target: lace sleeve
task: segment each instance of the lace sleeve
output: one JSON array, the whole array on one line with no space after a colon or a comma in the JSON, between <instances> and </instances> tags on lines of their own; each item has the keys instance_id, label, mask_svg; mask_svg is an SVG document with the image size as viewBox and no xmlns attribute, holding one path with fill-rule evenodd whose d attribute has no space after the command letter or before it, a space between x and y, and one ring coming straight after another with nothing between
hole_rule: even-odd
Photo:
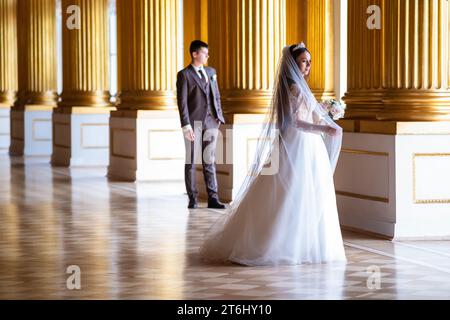
<instances>
[{"instance_id":1,"label":"lace sleeve","mask_svg":"<svg viewBox=\"0 0 450 320\"><path fill-rule=\"evenodd\" d=\"M325 125L326 123L326 121L324 119L327 113L327 111L319 104L316 109L313 113L312 115L313 117L313 123L316 124Z\"/></svg>"},{"instance_id":2,"label":"lace sleeve","mask_svg":"<svg viewBox=\"0 0 450 320\"><path fill-rule=\"evenodd\" d=\"M322 126L314 124L309 121L311 111L301 93L299 89L296 85L292 85L290 89L292 96L291 103L291 107L292 125L296 128L303 131L310 132L314 132L318 133L322 132Z\"/></svg>"}]
</instances>

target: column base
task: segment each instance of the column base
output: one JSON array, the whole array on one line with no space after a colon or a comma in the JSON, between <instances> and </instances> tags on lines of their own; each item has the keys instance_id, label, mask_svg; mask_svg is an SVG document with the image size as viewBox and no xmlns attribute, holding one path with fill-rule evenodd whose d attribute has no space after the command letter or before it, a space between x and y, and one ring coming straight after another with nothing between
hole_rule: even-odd
<instances>
[{"instance_id":1,"label":"column base","mask_svg":"<svg viewBox=\"0 0 450 320\"><path fill-rule=\"evenodd\" d=\"M253 162L258 139L261 132L262 124L265 119L265 114L231 114L226 116L226 120L227 124L221 126L220 130L222 138L218 137L218 141L216 159L216 169L220 201L229 202L234 200L248 172L249 167ZM200 199L207 199L206 187L204 181L202 166L198 164L196 177L198 186Z\"/></svg>"},{"instance_id":2,"label":"column base","mask_svg":"<svg viewBox=\"0 0 450 320\"><path fill-rule=\"evenodd\" d=\"M339 122L345 129L342 151L335 176L335 184L341 224L345 227L399 240L408 239L450 239L450 148L450 122L407 122L355 120L344 120Z\"/></svg>"},{"instance_id":3,"label":"column base","mask_svg":"<svg viewBox=\"0 0 450 320\"><path fill-rule=\"evenodd\" d=\"M53 114L53 134L54 138L53 147L53 151L51 161L52 165L68 167L75 166L107 166L109 162L109 126L110 112L115 108L73 107L69 108L63 107L58 107Z\"/></svg>"},{"instance_id":4,"label":"column base","mask_svg":"<svg viewBox=\"0 0 450 320\"><path fill-rule=\"evenodd\" d=\"M11 121L11 143L9 151L10 154L16 156L50 156L52 152L52 114L54 107L52 106L30 105L26 105L22 108L18 109L12 108L10 113Z\"/></svg>"},{"instance_id":5,"label":"column base","mask_svg":"<svg viewBox=\"0 0 450 320\"><path fill-rule=\"evenodd\" d=\"M111 141L110 162L108 170L108 177L113 180L132 181L184 181L185 148L178 111L172 110L161 111L147 110L119 110L111 113L110 128Z\"/></svg>"},{"instance_id":6,"label":"column base","mask_svg":"<svg viewBox=\"0 0 450 320\"><path fill-rule=\"evenodd\" d=\"M0 154L8 154L10 146L11 139L10 137L11 133L10 132L10 118L11 106L7 105L4 105L0 104Z\"/></svg>"}]
</instances>

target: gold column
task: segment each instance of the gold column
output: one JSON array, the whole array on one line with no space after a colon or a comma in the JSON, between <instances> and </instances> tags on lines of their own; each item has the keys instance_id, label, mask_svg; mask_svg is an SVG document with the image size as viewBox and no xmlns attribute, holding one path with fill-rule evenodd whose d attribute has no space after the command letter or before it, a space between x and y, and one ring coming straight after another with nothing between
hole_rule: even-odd
<instances>
[{"instance_id":1,"label":"gold column","mask_svg":"<svg viewBox=\"0 0 450 320\"><path fill-rule=\"evenodd\" d=\"M55 0L20 0L17 5L18 23L18 72L19 90L17 107L21 108L27 105L55 106L57 99L56 89L57 87L57 69L56 30L56 5Z\"/></svg>"},{"instance_id":2,"label":"gold column","mask_svg":"<svg viewBox=\"0 0 450 320\"><path fill-rule=\"evenodd\" d=\"M183 0L183 22L184 44L184 65L187 65L191 60L189 49L190 43L194 40L198 39L208 43L208 0Z\"/></svg>"},{"instance_id":3,"label":"gold column","mask_svg":"<svg viewBox=\"0 0 450 320\"><path fill-rule=\"evenodd\" d=\"M281 52L286 40L285 24L286 18L286 0L209 0L209 41L211 56L209 64L217 69L219 85L221 85L224 110L226 114L247 113L264 113L271 100L275 74Z\"/></svg>"},{"instance_id":4,"label":"gold column","mask_svg":"<svg viewBox=\"0 0 450 320\"><path fill-rule=\"evenodd\" d=\"M386 71L385 78L386 94L383 100L384 108L376 117L380 120L398 120L415 121L450 120L450 19L450 6L447 0L431 0L427 1L411 0L392 0L386 2L386 11L390 13L383 26L387 30L385 40L386 50L385 67Z\"/></svg>"},{"instance_id":5,"label":"gold column","mask_svg":"<svg viewBox=\"0 0 450 320\"><path fill-rule=\"evenodd\" d=\"M309 82L309 86L318 100L335 98L334 87L334 0L308 0L306 8L307 18L307 30L306 45L311 53L313 62L311 76Z\"/></svg>"},{"instance_id":6,"label":"gold column","mask_svg":"<svg viewBox=\"0 0 450 320\"><path fill-rule=\"evenodd\" d=\"M334 0L286 0L286 34L288 45L305 42L312 55L313 65L309 85L318 100L335 98L334 87L334 79L335 75L334 62L335 57L334 46L335 37L334 30Z\"/></svg>"},{"instance_id":7,"label":"gold column","mask_svg":"<svg viewBox=\"0 0 450 320\"><path fill-rule=\"evenodd\" d=\"M16 12L17 0L0 0L0 79L0 105L5 105L9 108L14 104L18 88L17 53L17 31Z\"/></svg>"},{"instance_id":8,"label":"gold column","mask_svg":"<svg viewBox=\"0 0 450 320\"><path fill-rule=\"evenodd\" d=\"M177 15L180 9L178 1L174 0L167 1L163 0L136 0L131 2L127 0L117 0L118 26L118 49L120 109L132 109L161 110L176 109L176 79L178 63L178 47L177 43L178 31Z\"/></svg>"},{"instance_id":9,"label":"gold column","mask_svg":"<svg viewBox=\"0 0 450 320\"><path fill-rule=\"evenodd\" d=\"M368 29L367 24L368 15L367 8L371 5L378 5L386 16L390 14L386 9L384 4L390 0L348 0L348 90L344 98L347 105L346 118L355 119L375 119L376 115L383 107L384 85L385 76L384 49L386 27L382 25L382 29ZM384 21L386 17L382 17Z\"/></svg>"},{"instance_id":10,"label":"gold column","mask_svg":"<svg viewBox=\"0 0 450 320\"><path fill-rule=\"evenodd\" d=\"M307 25L308 27L307 18L308 20L307 12L307 8L308 0L286 0L286 34L287 44L294 44L299 43L302 41L306 42L307 36Z\"/></svg>"},{"instance_id":11,"label":"gold column","mask_svg":"<svg viewBox=\"0 0 450 320\"><path fill-rule=\"evenodd\" d=\"M108 0L62 0L62 11L65 16L68 7L74 5L79 6L80 10L80 29L74 29L72 30L65 26L65 19L63 19L63 91L59 105L62 107L106 107L110 106L109 51L109 5Z\"/></svg>"}]
</instances>

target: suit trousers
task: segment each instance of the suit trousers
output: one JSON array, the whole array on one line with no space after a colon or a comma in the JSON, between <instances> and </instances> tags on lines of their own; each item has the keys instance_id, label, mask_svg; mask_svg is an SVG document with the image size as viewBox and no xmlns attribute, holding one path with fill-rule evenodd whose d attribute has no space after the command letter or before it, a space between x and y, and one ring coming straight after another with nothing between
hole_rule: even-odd
<instances>
[{"instance_id":1,"label":"suit trousers","mask_svg":"<svg viewBox=\"0 0 450 320\"><path fill-rule=\"evenodd\" d=\"M202 164L204 179L207 193L209 199L215 198L218 199L218 190L215 159L219 124L208 114L201 126L196 123L193 128L195 136L195 141L191 142L185 138L186 155L185 168L185 183L188 196L190 200L198 200L198 189L196 183L196 164Z\"/></svg>"}]
</instances>

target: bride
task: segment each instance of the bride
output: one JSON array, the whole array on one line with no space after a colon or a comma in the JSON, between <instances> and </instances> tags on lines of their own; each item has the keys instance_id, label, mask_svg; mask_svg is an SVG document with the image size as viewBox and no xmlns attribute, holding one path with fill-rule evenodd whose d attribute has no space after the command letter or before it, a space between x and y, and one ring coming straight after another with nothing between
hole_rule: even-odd
<instances>
[{"instance_id":1,"label":"bride","mask_svg":"<svg viewBox=\"0 0 450 320\"><path fill-rule=\"evenodd\" d=\"M238 194L225 215L218 220L208 232L200 252L204 259L210 261L227 261L250 266L277 265L293 265L305 263L320 263L346 260L337 212L333 175L340 152L342 139L342 130L329 116L313 95L305 79L309 78L311 67L311 57L306 45L302 44L284 47L276 78L274 96L259 140L254 163Z\"/></svg>"}]
</instances>

